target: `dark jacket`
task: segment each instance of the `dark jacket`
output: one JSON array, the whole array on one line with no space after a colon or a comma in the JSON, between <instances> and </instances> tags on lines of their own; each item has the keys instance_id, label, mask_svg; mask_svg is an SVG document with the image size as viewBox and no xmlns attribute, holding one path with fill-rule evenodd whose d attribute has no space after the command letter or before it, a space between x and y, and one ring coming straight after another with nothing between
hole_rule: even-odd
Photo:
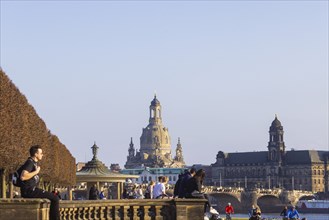
<instances>
[{"instance_id":1,"label":"dark jacket","mask_svg":"<svg viewBox=\"0 0 329 220\"><path fill-rule=\"evenodd\" d=\"M89 194L89 200L97 200L99 196L99 193L96 187L92 186L90 189Z\"/></svg>"},{"instance_id":2,"label":"dark jacket","mask_svg":"<svg viewBox=\"0 0 329 220\"><path fill-rule=\"evenodd\" d=\"M175 184L174 191L174 197L179 196L179 192L181 183L183 178L183 174L180 174L178 179Z\"/></svg>"},{"instance_id":3,"label":"dark jacket","mask_svg":"<svg viewBox=\"0 0 329 220\"><path fill-rule=\"evenodd\" d=\"M190 172L186 172L183 176L181 181L180 183L178 196L179 198L183 198L186 197L186 184L188 181L188 180L192 178L192 176Z\"/></svg>"},{"instance_id":4,"label":"dark jacket","mask_svg":"<svg viewBox=\"0 0 329 220\"><path fill-rule=\"evenodd\" d=\"M186 183L186 193L185 197L188 198L193 198L192 193L192 192L196 191L201 192L201 185L202 185L200 181L197 178L193 177L189 179L188 179Z\"/></svg>"}]
</instances>

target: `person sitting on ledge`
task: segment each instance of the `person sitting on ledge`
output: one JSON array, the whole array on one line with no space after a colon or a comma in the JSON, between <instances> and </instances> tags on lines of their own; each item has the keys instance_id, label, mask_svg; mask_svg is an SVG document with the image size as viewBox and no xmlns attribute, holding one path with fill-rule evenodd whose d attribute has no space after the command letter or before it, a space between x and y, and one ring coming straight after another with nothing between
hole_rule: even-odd
<instances>
[{"instance_id":1,"label":"person sitting on ledge","mask_svg":"<svg viewBox=\"0 0 329 220\"><path fill-rule=\"evenodd\" d=\"M38 175L41 169L37 162L41 161L43 157L43 153L41 147L38 145L34 145L29 149L30 156L23 166L22 172L20 178L22 180L21 193L22 198L45 198L51 200L50 211L50 220L60 220L59 205L59 200L58 196L37 187L40 179Z\"/></svg>"}]
</instances>

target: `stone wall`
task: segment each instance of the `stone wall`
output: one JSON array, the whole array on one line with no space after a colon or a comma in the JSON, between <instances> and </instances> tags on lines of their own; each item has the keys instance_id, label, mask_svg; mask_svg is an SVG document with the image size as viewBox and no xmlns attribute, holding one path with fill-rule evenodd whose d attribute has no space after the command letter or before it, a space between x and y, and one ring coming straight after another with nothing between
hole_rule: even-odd
<instances>
[{"instance_id":1,"label":"stone wall","mask_svg":"<svg viewBox=\"0 0 329 220\"><path fill-rule=\"evenodd\" d=\"M0 220L49 220L48 214L50 205L50 201L45 199L0 199Z\"/></svg>"}]
</instances>

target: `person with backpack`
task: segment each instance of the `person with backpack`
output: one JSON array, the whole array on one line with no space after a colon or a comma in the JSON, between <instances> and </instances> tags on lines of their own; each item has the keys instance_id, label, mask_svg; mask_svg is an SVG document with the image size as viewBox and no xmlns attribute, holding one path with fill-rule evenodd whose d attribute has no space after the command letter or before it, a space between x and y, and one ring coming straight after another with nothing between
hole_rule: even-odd
<instances>
[{"instance_id":1,"label":"person with backpack","mask_svg":"<svg viewBox=\"0 0 329 220\"><path fill-rule=\"evenodd\" d=\"M58 196L57 196L52 193L39 188L38 189L38 184L40 179L38 174L39 174L41 168L37 163L43 159L43 153L42 148L38 145L34 145L29 149L30 156L24 164L20 169L21 171L20 177L21 185L20 183L21 196L24 198L45 198L51 200L50 210L49 214L50 220L60 220L59 205L59 200Z\"/></svg>"}]
</instances>

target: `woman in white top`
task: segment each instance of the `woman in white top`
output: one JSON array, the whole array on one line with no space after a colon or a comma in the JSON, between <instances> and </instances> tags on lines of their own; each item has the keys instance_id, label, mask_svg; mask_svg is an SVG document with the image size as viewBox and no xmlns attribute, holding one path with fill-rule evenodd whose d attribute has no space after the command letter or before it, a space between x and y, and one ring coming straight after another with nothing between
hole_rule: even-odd
<instances>
[{"instance_id":1,"label":"woman in white top","mask_svg":"<svg viewBox=\"0 0 329 220\"><path fill-rule=\"evenodd\" d=\"M140 185L136 187L136 199L143 199L144 197L142 190L142 186Z\"/></svg>"},{"instance_id":2,"label":"woman in white top","mask_svg":"<svg viewBox=\"0 0 329 220\"><path fill-rule=\"evenodd\" d=\"M158 178L159 182L154 186L153 191L153 198L159 199L160 198L168 197L165 191L166 191L165 183L166 184L168 180L168 178L164 176L159 176Z\"/></svg>"}]
</instances>

